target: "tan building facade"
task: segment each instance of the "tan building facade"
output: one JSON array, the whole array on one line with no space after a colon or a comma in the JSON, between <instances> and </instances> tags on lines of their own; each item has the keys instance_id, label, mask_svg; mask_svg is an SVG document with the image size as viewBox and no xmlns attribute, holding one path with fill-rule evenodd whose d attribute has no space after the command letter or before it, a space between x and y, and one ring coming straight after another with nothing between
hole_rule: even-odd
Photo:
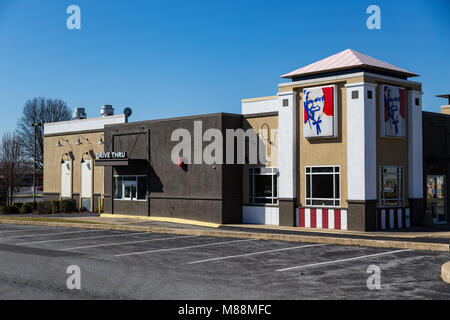
<instances>
[{"instance_id":1,"label":"tan building facade","mask_svg":"<svg viewBox=\"0 0 450 320\"><path fill-rule=\"evenodd\" d=\"M422 205L422 161L421 84L407 79L415 74L361 54L352 50L348 50L283 76L293 81L280 84L277 96L242 100L243 115L264 118L266 113L274 112L278 114L280 144L279 158L278 179L278 197L276 217L264 220L267 224L295 225L303 227L349 230L372 230L411 226L413 215L420 216ZM256 216L262 217L265 210L243 207L244 221L262 222Z\"/></svg>"},{"instance_id":2,"label":"tan building facade","mask_svg":"<svg viewBox=\"0 0 450 320\"><path fill-rule=\"evenodd\" d=\"M124 115L110 116L87 119L75 119L71 121L45 124L44 129L44 200L76 199L79 209L89 211L95 211L101 206L104 193L103 183L104 179L104 169L95 165L96 154L104 152L105 147L104 142L104 125L123 123L127 120Z\"/></svg>"}]
</instances>

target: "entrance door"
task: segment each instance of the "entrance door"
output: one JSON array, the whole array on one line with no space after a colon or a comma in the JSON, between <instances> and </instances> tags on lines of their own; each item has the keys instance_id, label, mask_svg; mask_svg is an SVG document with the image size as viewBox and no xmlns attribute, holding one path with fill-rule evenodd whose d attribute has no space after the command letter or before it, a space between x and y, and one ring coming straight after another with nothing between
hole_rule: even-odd
<instances>
[{"instance_id":1,"label":"entrance door","mask_svg":"<svg viewBox=\"0 0 450 320\"><path fill-rule=\"evenodd\" d=\"M91 202L92 196L92 161L90 160L84 160L81 165L81 207L83 210L92 211L92 200Z\"/></svg>"},{"instance_id":2,"label":"entrance door","mask_svg":"<svg viewBox=\"0 0 450 320\"><path fill-rule=\"evenodd\" d=\"M136 200L137 183L134 179L134 181L124 181L123 184L123 190L124 200Z\"/></svg>"},{"instance_id":3,"label":"entrance door","mask_svg":"<svg viewBox=\"0 0 450 320\"><path fill-rule=\"evenodd\" d=\"M446 185L445 176L427 176L427 214L430 214L435 224L443 224L447 223L447 214L446 191Z\"/></svg>"}]
</instances>

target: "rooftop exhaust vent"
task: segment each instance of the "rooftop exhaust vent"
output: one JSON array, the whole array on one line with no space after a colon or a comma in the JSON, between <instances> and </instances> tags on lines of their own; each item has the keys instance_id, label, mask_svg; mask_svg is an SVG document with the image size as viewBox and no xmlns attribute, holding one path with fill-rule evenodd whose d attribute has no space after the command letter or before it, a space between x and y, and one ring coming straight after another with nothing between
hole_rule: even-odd
<instances>
[{"instance_id":1,"label":"rooftop exhaust vent","mask_svg":"<svg viewBox=\"0 0 450 320\"><path fill-rule=\"evenodd\" d=\"M126 107L123 112L124 113L126 118L128 119L132 114L132 109L128 107Z\"/></svg>"},{"instance_id":2,"label":"rooftop exhaust vent","mask_svg":"<svg viewBox=\"0 0 450 320\"><path fill-rule=\"evenodd\" d=\"M112 105L103 105L103 106L100 111L101 115L104 117L110 116L114 115L114 107L113 109Z\"/></svg>"},{"instance_id":3,"label":"rooftop exhaust vent","mask_svg":"<svg viewBox=\"0 0 450 320\"><path fill-rule=\"evenodd\" d=\"M75 108L73 113L72 118L74 120L86 119L87 115L86 116L85 108Z\"/></svg>"}]
</instances>

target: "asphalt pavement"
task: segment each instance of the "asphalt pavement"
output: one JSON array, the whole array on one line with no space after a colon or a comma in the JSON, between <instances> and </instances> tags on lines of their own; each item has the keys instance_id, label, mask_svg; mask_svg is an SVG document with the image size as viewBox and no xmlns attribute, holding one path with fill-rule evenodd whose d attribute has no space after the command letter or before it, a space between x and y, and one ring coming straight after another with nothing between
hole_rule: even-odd
<instances>
[{"instance_id":1,"label":"asphalt pavement","mask_svg":"<svg viewBox=\"0 0 450 320\"><path fill-rule=\"evenodd\" d=\"M0 299L265 299L450 299L450 286L440 279L440 265L450 260L450 253L381 248L377 248L248 239L224 238L109 230L75 229L71 228L0 224ZM80 268L80 289L68 289L67 282L72 275L70 266ZM379 268L380 289L368 289L374 269Z\"/></svg>"}]
</instances>

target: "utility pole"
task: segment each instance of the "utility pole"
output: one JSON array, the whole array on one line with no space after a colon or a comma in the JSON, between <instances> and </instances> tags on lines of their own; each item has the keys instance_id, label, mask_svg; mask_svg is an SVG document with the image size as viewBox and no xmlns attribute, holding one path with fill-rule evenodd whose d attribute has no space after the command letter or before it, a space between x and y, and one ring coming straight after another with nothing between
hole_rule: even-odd
<instances>
[{"instance_id":1,"label":"utility pole","mask_svg":"<svg viewBox=\"0 0 450 320\"><path fill-rule=\"evenodd\" d=\"M43 125L41 124L43 123L33 123L29 125L31 126L29 127L34 127L34 163L33 182L33 203L36 203L36 194L37 172L37 163L36 159L37 155L37 128Z\"/></svg>"}]
</instances>

